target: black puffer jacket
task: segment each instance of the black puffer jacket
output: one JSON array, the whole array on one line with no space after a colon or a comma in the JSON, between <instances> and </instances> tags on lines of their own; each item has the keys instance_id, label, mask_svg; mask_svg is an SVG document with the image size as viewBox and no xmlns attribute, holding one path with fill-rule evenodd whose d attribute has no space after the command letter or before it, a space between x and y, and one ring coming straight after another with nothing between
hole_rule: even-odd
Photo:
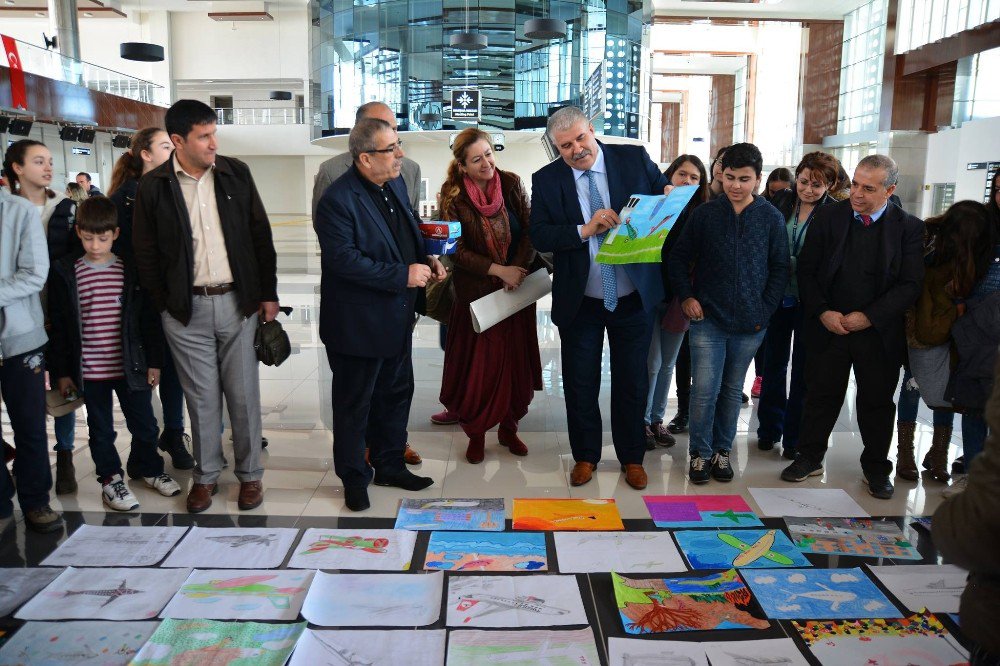
<instances>
[{"instance_id":1,"label":"black puffer jacket","mask_svg":"<svg viewBox=\"0 0 1000 666\"><path fill-rule=\"evenodd\" d=\"M135 201L138 188L138 180L130 180L126 181L111 194L109 198L113 201L118 212L118 227L120 231L119 237L114 242L112 249L113 253L128 260L134 260L132 225Z\"/></svg>"},{"instance_id":2,"label":"black puffer jacket","mask_svg":"<svg viewBox=\"0 0 1000 666\"><path fill-rule=\"evenodd\" d=\"M983 410L991 393L994 380L993 369L997 359L997 352L1000 341L1000 292L995 292L976 301L967 301L967 312L955 321L951 328L951 334L958 359L957 365L951 375L944 399L952 403L957 410Z\"/></svg>"}]
</instances>

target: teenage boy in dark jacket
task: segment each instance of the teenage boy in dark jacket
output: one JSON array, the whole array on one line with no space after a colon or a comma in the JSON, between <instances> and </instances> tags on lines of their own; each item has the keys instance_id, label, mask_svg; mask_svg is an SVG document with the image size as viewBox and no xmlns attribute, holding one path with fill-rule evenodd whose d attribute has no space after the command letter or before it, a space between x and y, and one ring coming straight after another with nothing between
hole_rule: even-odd
<instances>
[{"instance_id":1,"label":"teenage boy in dark jacket","mask_svg":"<svg viewBox=\"0 0 1000 666\"><path fill-rule=\"evenodd\" d=\"M699 485L711 478L728 482L734 477L729 458L741 403L743 382L748 368L766 332L767 323L782 299L789 272L787 237L780 213L764 199L753 194L761 178L762 155L754 144L742 143L728 148L722 158L724 195L695 209L668 260L668 271L674 294L680 299L685 314L691 318L689 337L693 381L690 409L690 480Z\"/></svg>"},{"instance_id":2,"label":"teenage boy in dark jacket","mask_svg":"<svg viewBox=\"0 0 1000 666\"><path fill-rule=\"evenodd\" d=\"M112 414L112 394L116 394L133 440L126 469L132 479L142 478L147 486L168 497L180 494L180 486L164 472L163 461L157 451L158 426L152 410L151 391L158 383L163 354L162 332L156 314L139 286L134 267L110 251L119 233L116 206L104 196L94 196L80 204L77 214L76 231L86 252L82 258L67 258L53 265L49 278L49 316L64 325L52 327L48 356L49 372L65 397L82 390L88 414L89 443L105 505L114 510L131 511L140 505L126 484L120 458L114 444L116 437Z\"/></svg>"}]
</instances>

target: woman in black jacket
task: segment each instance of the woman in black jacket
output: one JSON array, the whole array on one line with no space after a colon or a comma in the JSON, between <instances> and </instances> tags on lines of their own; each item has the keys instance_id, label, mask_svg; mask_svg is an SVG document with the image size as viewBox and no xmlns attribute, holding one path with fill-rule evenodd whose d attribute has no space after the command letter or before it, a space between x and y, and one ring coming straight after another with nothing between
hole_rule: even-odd
<instances>
[{"instance_id":1,"label":"woman in black jacket","mask_svg":"<svg viewBox=\"0 0 1000 666\"><path fill-rule=\"evenodd\" d=\"M791 268L789 282L781 305L772 317L768 328L761 396L758 405L758 449L766 451L772 449L776 443L783 440L783 457L795 459L805 390L804 379L804 345L801 335L803 315L798 296L798 289L795 272L797 256L803 245L813 214L822 206L835 202L828 190L837 183L840 165L837 159L823 152L815 152L805 155L795 170L794 190L779 191L770 202L782 213L788 233ZM786 391L786 379L790 357L792 367L791 382Z\"/></svg>"}]
</instances>

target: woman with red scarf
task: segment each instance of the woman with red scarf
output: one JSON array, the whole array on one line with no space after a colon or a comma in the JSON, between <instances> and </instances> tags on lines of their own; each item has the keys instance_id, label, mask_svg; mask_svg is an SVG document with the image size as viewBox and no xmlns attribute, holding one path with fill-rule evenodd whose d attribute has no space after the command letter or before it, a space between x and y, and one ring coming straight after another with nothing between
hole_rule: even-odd
<instances>
[{"instance_id":1,"label":"woman with red scarf","mask_svg":"<svg viewBox=\"0 0 1000 666\"><path fill-rule=\"evenodd\" d=\"M470 128L459 133L452 146L453 156L442 191L441 211L443 220L456 220L462 223L462 235L453 258L455 298L448 331L440 401L459 417L459 423L470 439L465 458L472 464L481 463L485 456L485 432L499 424L498 442L517 456L527 456L528 448L517 436L517 423L527 412L535 390L541 390L541 367L533 304L478 335L473 331L469 303L500 289L517 290L523 281L536 254L528 237L529 207L527 194L519 176L496 168L491 137L481 130Z\"/></svg>"}]
</instances>

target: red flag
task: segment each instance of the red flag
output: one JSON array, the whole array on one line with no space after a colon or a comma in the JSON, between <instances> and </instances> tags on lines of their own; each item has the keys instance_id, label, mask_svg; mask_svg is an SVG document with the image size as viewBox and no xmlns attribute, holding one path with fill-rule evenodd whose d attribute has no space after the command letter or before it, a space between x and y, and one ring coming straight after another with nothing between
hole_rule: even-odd
<instances>
[{"instance_id":1,"label":"red flag","mask_svg":"<svg viewBox=\"0 0 1000 666\"><path fill-rule=\"evenodd\" d=\"M27 110L28 106L23 68L18 53L16 42L13 38L5 35L1 35L9 67L12 101L13 108Z\"/></svg>"}]
</instances>

